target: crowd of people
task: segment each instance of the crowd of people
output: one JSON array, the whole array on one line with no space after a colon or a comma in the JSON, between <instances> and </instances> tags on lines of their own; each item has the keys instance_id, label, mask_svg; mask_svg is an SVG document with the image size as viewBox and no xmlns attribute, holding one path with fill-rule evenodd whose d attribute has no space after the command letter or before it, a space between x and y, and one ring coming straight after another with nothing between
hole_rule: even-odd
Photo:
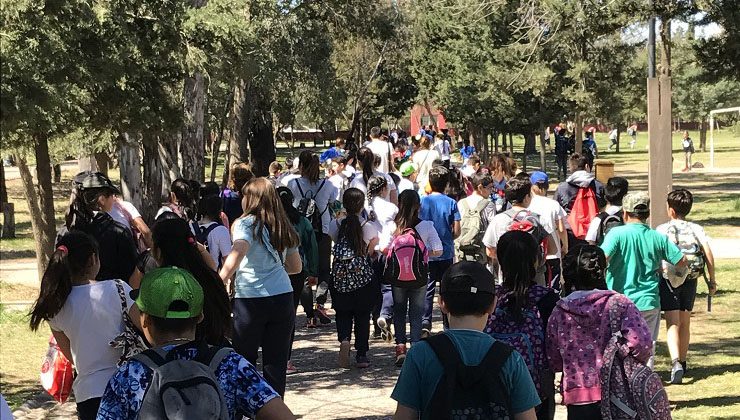
<instances>
[{"instance_id":1,"label":"crowd of people","mask_svg":"<svg viewBox=\"0 0 740 420\"><path fill-rule=\"evenodd\" d=\"M558 171L565 177L550 199L551 181L545 172L522 173L511 156L496 154L485 162L472 145L458 144L454 150L449 132L428 127L412 138L374 128L362 146L342 140L320 155L304 149L297 158L271 164L269 177L255 177L247 164L232 165L228 186L178 179L172 183L168 197L150 227L106 176L85 171L75 177L70 205L30 317L33 330L46 320L63 354L73 361L77 374L73 387L80 419L136 419L166 413L185 418L293 418L285 402L286 376L302 368L291 356L296 329L336 326L338 368L368 368L371 339L388 348L388 355L401 370L391 397L399 404L394 418L478 418L553 419L555 411L555 373L562 372L560 391L570 419L599 419L611 410L623 409L606 390L604 373L609 346L622 345L636 362L652 367L661 311L665 312L673 384L680 384L688 368L690 321L699 277L707 278L711 294L717 289L709 239L701 227L686 220L694 199L688 190L675 190L666 197L670 221L654 230L647 225L650 197L630 190L627 180L617 176L602 184L592 175L593 156L557 149L561 130L555 132ZM296 325L298 303L306 314L306 324ZM443 329L434 332L432 320L441 316ZM650 400L660 413L662 398ZM461 165L453 164L453 155L460 152ZM262 371L256 369L260 348Z\"/></svg>"}]
</instances>

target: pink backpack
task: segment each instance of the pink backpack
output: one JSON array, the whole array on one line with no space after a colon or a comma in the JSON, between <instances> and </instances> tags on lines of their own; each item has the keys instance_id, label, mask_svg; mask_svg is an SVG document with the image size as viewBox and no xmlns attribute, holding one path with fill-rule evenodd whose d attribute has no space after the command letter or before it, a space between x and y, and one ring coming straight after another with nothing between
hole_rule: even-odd
<instances>
[{"instance_id":1,"label":"pink backpack","mask_svg":"<svg viewBox=\"0 0 740 420\"><path fill-rule=\"evenodd\" d=\"M406 228L398 235L393 240L388 248L386 262L383 273L384 281L394 286L408 288L414 288L421 287L427 284L428 278L428 251L423 241L417 231L413 228Z\"/></svg>"},{"instance_id":2,"label":"pink backpack","mask_svg":"<svg viewBox=\"0 0 740 420\"><path fill-rule=\"evenodd\" d=\"M601 387L601 413L604 420L638 419L643 420L671 420L669 401L660 377L647 366L632 355L622 335L618 322L620 317L616 294L608 301L608 314L612 336L605 349L600 373Z\"/></svg>"}]
</instances>

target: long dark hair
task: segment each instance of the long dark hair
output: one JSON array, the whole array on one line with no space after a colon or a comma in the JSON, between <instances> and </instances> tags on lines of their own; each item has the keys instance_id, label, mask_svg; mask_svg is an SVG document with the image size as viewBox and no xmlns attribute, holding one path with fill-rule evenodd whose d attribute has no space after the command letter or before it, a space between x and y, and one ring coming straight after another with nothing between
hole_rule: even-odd
<instances>
[{"instance_id":1,"label":"long dark hair","mask_svg":"<svg viewBox=\"0 0 740 420\"><path fill-rule=\"evenodd\" d=\"M188 220L194 220L195 216L194 205L195 207L195 196L190 182L182 178L178 178L171 184L170 191L175 197L175 204L178 208L182 217Z\"/></svg>"},{"instance_id":2,"label":"long dark hair","mask_svg":"<svg viewBox=\"0 0 740 420\"><path fill-rule=\"evenodd\" d=\"M359 256L363 256L367 254L367 246L364 241L363 237L362 226L358 215L362 210L364 205L365 197L362 191L356 188L349 188L344 192L343 199L343 205L347 212L347 216L341 223L338 234L338 239L346 237L355 254Z\"/></svg>"},{"instance_id":3,"label":"long dark hair","mask_svg":"<svg viewBox=\"0 0 740 420\"><path fill-rule=\"evenodd\" d=\"M373 176L374 172L374 168L375 156L373 152L367 147L363 147L358 150L357 157L358 162L362 169L362 178L365 184L367 185L369 179Z\"/></svg>"},{"instance_id":4,"label":"long dark hair","mask_svg":"<svg viewBox=\"0 0 740 420\"><path fill-rule=\"evenodd\" d=\"M223 338L230 335L231 317L231 309L228 295L225 287L219 275L206 264L186 221L180 218L158 220L154 225L152 231L154 246L159 252L160 267L174 266L182 268L190 272L197 280L203 289L204 295L204 301L203 310L204 320L198 325L197 336L206 340L209 344L216 345L223 344Z\"/></svg>"},{"instance_id":5,"label":"long dark hair","mask_svg":"<svg viewBox=\"0 0 740 420\"><path fill-rule=\"evenodd\" d=\"M57 315L64 305L72 289L72 277L83 275L87 269L91 257L98 254L98 247L96 242L91 236L79 231L71 231L61 237L45 271L42 278L39 295L30 312L30 328L35 332L43 320L47 321ZM93 279L97 273L91 273Z\"/></svg>"},{"instance_id":6,"label":"long dark hair","mask_svg":"<svg viewBox=\"0 0 740 420\"><path fill-rule=\"evenodd\" d=\"M277 187L277 192L284 209L290 221L294 226L299 223L302 216L300 212L293 206L294 196L292 192L289 188L283 186Z\"/></svg>"},{"instance_id":7,"label":"long dark hair","mask_svg":"<svg viewBox=\"0 0 740 420\"><path fill-rule=\"evenodd\" d=\"M502 287L508 292L512 292L513 298L509 300L509 310L516 320L521 318L522 310L527 300L529 287L533 285L540 253L539 246L533 236L526 232L515 230L507 232L499 238L496 249L498 261L503 275Z\"/></svg>"},{"instance_id":8,"label":"long dark hair","mask_svg":"<svg viewBox=\"0 0 740 420\"><path fill-rule=\"evenodd\" d=\"M413 228L421 221L418 215L420 207L420 199L418 193L413 190L405 190L398 196L399 206L399 210L396 216L395 221L399 231L408 228Z\"/></svg>"},{"instance_id":9,"label":"long dark hair","mask_svg":"<svg viewBox=\"0 0 740 420\"><path fill-rule=\"evenodd\" d=\"M303 150L299 156L299 167L302 177L307 179L312 184L317 182L319 178L320 172L320 162L318 157L314 153L309 150Z\"/></svg>"},{"instance_id":10,"label":"long dark hair","mask_svg":"<svg viewBox=\"0 0 740 420\"><path fill-rule=\"evenodd\" d=\"M576 290L608 289L605 279L605 272L607 265L604 251L600 247L593 245L577 245L570 248L563 261L563 275L564 279L563 294L566 296Z\"/></svg>"}]
</instances>

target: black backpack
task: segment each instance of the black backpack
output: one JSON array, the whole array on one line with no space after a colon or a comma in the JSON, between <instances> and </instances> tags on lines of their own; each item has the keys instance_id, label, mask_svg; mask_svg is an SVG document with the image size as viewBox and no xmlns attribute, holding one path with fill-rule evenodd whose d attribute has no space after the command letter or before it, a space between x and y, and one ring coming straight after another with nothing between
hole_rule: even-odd
<instances>
[{"instance_id":1,"label":"black backpack","mask_svg":"<svg viewBox=\"0 0 740 420\"><path fill-rule=\"evenodd\" d=\"M607 233L614 227L621 226L625 224L621 208L618 213L611 215L605 212L601 212L598 216L601 221L599 227L597 234L596 243L597 245L601 245Z\"/></svg>"},{"instance_id":2,"label":"black backpack","mask_svg":"<svg viewBox=\"0 0 740 420\"><path fill-rule=\"evenodd\" d=\"M478 366L465 366L454 344L446 334L442 333L425 339L436 355L443 367L444 372L426 409L430 419L507 419L512 418L510 396L501 377L501 370L513 350L506 344L496 341L491 347Z\"/></svg>"},{"instance_id":3,"label":"black backpack","mask_svg":"<svg viewBox=\"0 0 740 420\"><path fill-rule=\"evenodd\" d=\"M206 250L210 251L210 247L209 243L208 238L211 232L218 227L223 225L218 222L214 222L207 226L201 226L197 224L194 224L194 229L197 229L195 237L197 241L205 246ZM219 270L221 268L223 255L222 256L219 250L219 257L217 262Z\"/></svg>"},{"instance_id":4,"label":"black backpack","mask_svg":"<svg viewBox=\"0 0 740 420\"><path fill-rule=\"evenodd\" d=\"M295 181L298 189L301 195L297 209L299 213L309 220L315 232L322 232L322 214L327 211L328 205L322 212L319 208L315 200L327 180L328 179L324 178L316 191L309 191L305 194L301 187L299 180Z\"/></svg>"}]
</instances>

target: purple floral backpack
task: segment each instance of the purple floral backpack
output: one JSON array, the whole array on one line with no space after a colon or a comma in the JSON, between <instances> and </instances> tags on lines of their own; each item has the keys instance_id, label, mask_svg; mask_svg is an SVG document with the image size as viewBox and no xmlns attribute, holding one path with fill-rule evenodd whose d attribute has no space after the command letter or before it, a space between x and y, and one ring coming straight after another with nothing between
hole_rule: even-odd
<instances>
[{"instance_id":1,"label":"purple floral backpack","mask_svg":"<svg viewBox=\"0 0 740 420\"><path fill-rule=\"evenodd\" d=\"M538 308L537 303L552 290L535 284L529 288L527 301L522 309L522 317L518 319L508 312L509 301L514 298L512 292L504 292L501 287L497 287L496 292L498 301L495 311L490 317L484 331L497 340L507 344L520 353L526 364L535 385L540 396L544 396L542 382L547 365L545 349L545 325Z\"/></svg>"},{"instance_id":2,"label":"purple floral backpack","mask_svg":"<svg viewBox=\"0 0 740 420\"><path fill-rule=\"evenodd\" d=\"M620 316L617 300L613 295L608 302L608 314L612 336L605 349L600 373L601 387L601 413L604 420L638 419L643 420L671 420L669 401L660 377L647 366L633 356L621 333L618 321Z\"/></svg>"}]
</instances>

